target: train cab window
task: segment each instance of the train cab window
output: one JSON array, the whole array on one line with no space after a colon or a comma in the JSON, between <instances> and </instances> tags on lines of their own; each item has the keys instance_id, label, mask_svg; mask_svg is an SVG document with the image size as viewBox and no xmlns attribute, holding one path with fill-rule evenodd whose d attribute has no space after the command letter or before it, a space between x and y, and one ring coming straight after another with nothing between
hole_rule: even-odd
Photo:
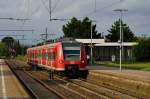
<instances>
[{"instance_id":1,"label":"train cab window","mask_svg":"<svg viewBox=\"0 0 150 99\"><path fill-rule=\"evenodd\" d=\"M63 51L65 60L80 60L80 46L72 46L70 47L64 47L64 50Z\"/></svg>"}]
</instances>

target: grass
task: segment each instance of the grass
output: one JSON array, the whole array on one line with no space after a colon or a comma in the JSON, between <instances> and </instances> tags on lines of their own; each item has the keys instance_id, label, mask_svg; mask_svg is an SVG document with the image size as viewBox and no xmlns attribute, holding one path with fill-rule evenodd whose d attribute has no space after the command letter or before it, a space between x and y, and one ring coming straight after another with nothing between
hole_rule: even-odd
<instances>
[{"instance_id":1,"label":"grass","mask_svg":"<svg viewBox=\"0 0 150 99\"><path fill-rule=\"evenodd\" d=\"M122 64L122 68L133 69L139 70L150 71L150 62L127 62ZM112 67L118 67L118 69L120 65L119 64L119 63L108 61L97 61L96 64L99 64Z\"/></svg>"},{"instance_id":2,"label":"grass","mask_svg":"<svg viewBox=\"0 0 150 99\"><path fill-rule=\"evenodd\" d=\"M131 69L139 70L150 71L150 62L126 62L122 64L122 68ZM118 67L119 69L119 65L120 66L118 62L104 61L97 61L96 64L98 64L112 67ZM18 55L16 58L16 60L25 61L27 60L26 54L25 56L21 55Z\"/></svg>"},{"instance_id":3,"label":"grass","mask_svg":"<svg viewBox=\"0 0 150 99\"><path fill-rule=\"evenodd\" d=\"M27 59L26 54L25 56L21 55L19 55L14 59L18 60L23 61L25 62Z\"/></svg>"}]
</instances>

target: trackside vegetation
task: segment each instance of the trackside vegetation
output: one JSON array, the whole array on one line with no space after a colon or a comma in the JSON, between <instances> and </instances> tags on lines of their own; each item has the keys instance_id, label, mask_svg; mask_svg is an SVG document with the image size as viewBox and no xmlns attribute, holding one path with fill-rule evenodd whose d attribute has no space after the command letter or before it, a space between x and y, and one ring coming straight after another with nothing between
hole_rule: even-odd
<instances>
[{"instance_id":1,"label":"trackside vegetation","mask_svg":"<svg viewBox=\"0 0 150 99\"><path fill-rule=\"evenodd\" d=\"M134 53L135 58L136 56L136 61L150 62L150 38L142 38L141 40L140 38L138 45L134 47L134 52L133 50Z\"/></svg>"},{"instance_id":2,"label":"trackside vegetation","mask_svg":"<svg viewBox=\"0 0 150 99\"><path fill-rule=\"evenodd\" d=\"M8 48L4 43L0 43L0 58L5 58L9 57Z\"/></svg>"},{"instance_id":3,"label":"trackside vegetation","mask_svg":"<svg viewBox=\"0 0 150 99\"><path fill-rule=\"evenodd\" d=\"M131 69L139 70L150 71L150 62L126 62L122 64L122 68ZM118 69L120 65L119 62L103 61L97 61L96 64L102 65L110 67L118 67Z\"/></svg>"},{"instance_id":4,"label":"trackside vegetation","mask_svg":"<svg viewBox=\"0 0 150 99\"><path fill-rule=\"evenodd\" d=\"M26 62L27 60L27 56L25 55L18 55L18 56L14 58L17 60L18 60Z\"/></svg>"}]
</instances>

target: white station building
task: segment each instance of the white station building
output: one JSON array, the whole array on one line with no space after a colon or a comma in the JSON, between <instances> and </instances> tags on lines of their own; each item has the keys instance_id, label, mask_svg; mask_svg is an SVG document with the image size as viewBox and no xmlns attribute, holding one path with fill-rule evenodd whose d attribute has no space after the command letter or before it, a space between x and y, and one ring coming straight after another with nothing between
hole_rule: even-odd
<instances>
[{"instance_id":1,"label":"white station building","mask_svg":"<svg viewBox=\"0 0 150 99\"><path fill-rule=\"evenodd\" d=\"M112 57L116 59L114 60L119 60L119 58L120 52L119 54L120 43L116 42L105 42L105 40L103 39L92 39L92 41L93 47L92 45L93 51L93 59L99 61L108 61L112 60ZM135 58L133 54L133 47L139 43L136 42L123 42L122 46L123 46L122 56L123 60L129 61L130 60L134 60ZM83 43L84 43L84 44L86 47L87 54L90 56L91 39L76 39L76 41Z\"/></svg>"}]
</instances>

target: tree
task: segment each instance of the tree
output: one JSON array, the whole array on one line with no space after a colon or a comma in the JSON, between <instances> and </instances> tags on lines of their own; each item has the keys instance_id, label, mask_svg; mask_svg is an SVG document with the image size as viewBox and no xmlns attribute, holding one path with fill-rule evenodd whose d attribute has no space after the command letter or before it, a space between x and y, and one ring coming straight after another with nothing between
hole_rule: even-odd
<instances>
[{"instance_id":1,"label":"tree","mask_svg":"<svg viewBox=\"0 0 150 99\"><path fill-rule=\"evenodd\" d=\"M134 47L134 51L133 51L135 55L137 61L150 61L150 38L146 39L142 39L138 42L140 43Z\"/></svg>"},{"instance_id":2,"label":"tree","mask_svg":"<svg viewBox=\"0 0 150 99\"><path fill-rule=\"evenodd\" d=\"M11 37L5 37L2 39L2 43L6 44L8 47L9 48L13 48L15 40Z\"/></svg>"},{"instance_id":3,"label":"tree","mask_svg":"<svg viewBox=\"0 0 150 99\"><path fill-rule=\"evenodd\" d=\"M118 21L114 22L114 23L110 29L109 31L108 29L109 34L105 37L109 40L107 41L116 42L119 40L120 40L120 18ZM129 42L137 40L136 39L133 32L130 30L129 26L126 26L128 25L122 22L124 21L121 20L123 36L123 41L125 42Z\"/></svg>"},{"instance_id":4,"label":"tree","mask_svg":"<svg viewBox=\"0 0 150 99\"><path fill-rule=\"evenodd\" d=\"M5 58L9 56L9 52L7 47L4 43L0 43L0 58Z\"/></svg>"},{"instance_id":5,"label":"tree","mask_svg":"<svg viewBox=\"0 0 150 99\"><path fill-rule=\"evenodd\" d=\"M11 56L15 56L19 54L21 54L21 50L23 49L20 44L18 40L17 42L14 38L10 37L5 37L2 39L2 43L3 43L7 46L9 53Z\"/></svg>"},{"instance_id":6,"label":"tree","mask_svg":"<svg viewBox=\"0 0 150 99\"><path fill-rule=\"evenodd\" d=\"M19 40L18 40L15 45L16 50L15 48L17 56L19 53L21 56L22 52L22 48L23 49L21 45L20 44Z\"/></svg>"},{"instance_id":7,"label":"tree","mask_svg":"<svg viewBox=\"0 0 150 99\"><path fill-rule=\"evenodd\" d=\"M76 19L78 18L73 17L70 22L68 22L65 26L64 24L62 29L64 33L64 37L80 38L90 38L91 36L91 23L92 25L92 36L93 38L97 38L96 24L93 25L91 20L87 17L82 20L83 21Z\"/></svg>"}]
</instances>

